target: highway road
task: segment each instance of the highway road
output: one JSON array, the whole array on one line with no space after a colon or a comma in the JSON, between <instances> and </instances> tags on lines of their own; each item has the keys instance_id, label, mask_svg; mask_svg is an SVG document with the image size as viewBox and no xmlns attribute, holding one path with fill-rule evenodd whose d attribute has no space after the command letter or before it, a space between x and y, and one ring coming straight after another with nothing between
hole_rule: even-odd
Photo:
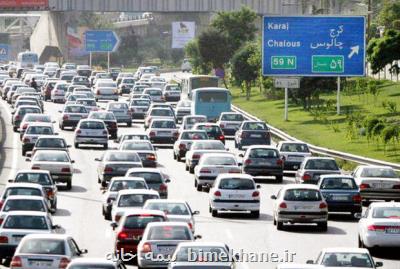
<instances>
[{"instance_id":1,"label":"highway road","mask_svg":"<svg viewBox=\"0 0 400 269\"><path fill-rule=\"evenodd\" d=\"M196 233L203 236L202 241L221 241L226 243L237 252L253 253L272 252L279 254L278 262L292 256L295 263L304 263L310 259L315 259L322 248L327 247L357 247L357 223L349 218L336 216L330 219L328 232L320 232L313 226L296 225L283 231L277 231L272 221L272 201L269 197L278 191L281 186L270 180L264 179L257 181L262 185L261 192L261 214L259 219L252 219L242 214L226 214L214 219L208 211L208 194L197 192L194 187L194 177L186 171L183 163L179 163L172 159L172 148L159 148L158 153L158 159L162 170L169 175L172 181L169 185L169 197L175 199L183 199L189 202L193 210L200 210L200 215L196 216ZM76 239L81 248L89 249L88 257L104 257L107 253L112 253L113 233L109 221L105 221L101 213L101 196L100 186L97 182L96 163L94 159L101 156L103 149L92 147L83 147L79 149L71 148L71 157L76 161L72 191L63 191L60 187L58 203L58 210L54 217L54 223L59 224ZM0 100L1 132L0 140L2 144L0 151L1 160L0 191L11 177L20 169L28 168L29 164L21 154L21 147L18 135L11 130L9 105ZM385 269L400 269L400 254L384 250L377 254L376 261L383 261ZM240 263L239 268L248 269L275 268L277 263L269 262L250 262ZM54 119L58 120L59 115L58 111L63 105L46 102L45 107L45 112L52 115ZM56 122L57 132L66 138L69 144L73 145L73 134L72 130L60 131ZM139 121L130 128L122 126L118 129L120 134L130 131L143 129ZM294 182L292 177L285 177L283 184ZM233 145L233 140L226 143L232 151L236 152ZM171 79L171 74L163 75ZM114 142L109 142L111 147Z\"/></svg>"}]
</instances>

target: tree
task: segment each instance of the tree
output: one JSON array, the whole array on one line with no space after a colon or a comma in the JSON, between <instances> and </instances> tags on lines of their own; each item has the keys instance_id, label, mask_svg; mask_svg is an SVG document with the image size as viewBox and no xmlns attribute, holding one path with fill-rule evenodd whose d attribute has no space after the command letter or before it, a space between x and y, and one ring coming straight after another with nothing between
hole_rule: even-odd
<instances>
[{"instance_id":1,"label":"tree","mask_svg":"<svg viewBox=\"0 0 400 269\"><path fill-rule=\"evenodd\" d=\"M258 49L256 44L250 43L241 49L233 56L232 61L232 74L235 80L236 84L241 86L244 85L246 92L246 100L250 100L251 85L258 77L261 66L259 63L249 60L257 53Z\"/></svg>"},{"instance_id":2,"label":"tree","mask_svg":"<svg viewBox=\"0 0 400 269\"><path fill-rule=\"evenodd\" d=\"M384 2L383 7L379 14L378 19L379 24L386 27L384 28L386 29L394 29L393 24L396 20L400 20L400 2L395 0L387 0L385 1Z\"/></svg>"},{"instance_id":3,"label":"tree","mask_svg":"<svg viewBox=\"0 0 400 269\"><path fill-rule=\"evenodd\" d=\"M199 48L198 39L195 39L186 44L185 49L185 54L187 58L189 58L192 67L192 71L195 73L203 74L207 74L211 72L212 67L207 63L203 61L203 59L200 54Z\"/></svg>"},{"instance_id":4,"label":"tree","mask_svg":"<svg viewBox=\"0 0 400 269\"><path fill-rule=\"evenodd\" d=\"M210 63L213 68L223 68L224 64L229 61L230 57L229 53L226 49L229 45L229 41L227 37L222 33L212 28L211 28L199 34L198 40L198 44L200 55L204 62Z\"/></svg>"},{"instance_id":5,"label":"tree","mask_svg":"<svg viewBox=\"0 0 400 269\"><path fill-rule=\"evenodd\" d=\"M385 32L384 37L377 39L372 39L369 45L367 50L369 62L370 62L373 73L376 74L386 66L388 65L392 65L394 61L400 59L400 31L393 30L389 30Z\"/></svg>"}]
</instances>

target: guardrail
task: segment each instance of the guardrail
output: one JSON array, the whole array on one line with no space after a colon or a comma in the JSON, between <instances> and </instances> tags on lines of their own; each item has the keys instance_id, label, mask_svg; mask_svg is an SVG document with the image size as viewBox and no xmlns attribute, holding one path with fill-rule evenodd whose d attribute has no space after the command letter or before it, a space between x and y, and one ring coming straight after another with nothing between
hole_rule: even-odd
<instances>
[{"instance_id":1,"label":"guardrail","mask_svg":"<svg viewBox=\"0 0 400 269\"><path fill-rule=\"evenodd\" d=\"M393 163L374 159L360 156L334 150L316 146L300 140L295 138L284 132L268 124L271 131L272 136L276 138L279 141L283 140L294 141L299 141L307 144L312 153L341 159L361 164L370 165L378 165L387 166L391 167L397 171L400 171L400 164ZM246 118L251 120L264 121L239 108L233 105L232 106L232 110L241 113ZM173 79L179 82L182 80L175 75Z\"/></svg>"}]
</instances>

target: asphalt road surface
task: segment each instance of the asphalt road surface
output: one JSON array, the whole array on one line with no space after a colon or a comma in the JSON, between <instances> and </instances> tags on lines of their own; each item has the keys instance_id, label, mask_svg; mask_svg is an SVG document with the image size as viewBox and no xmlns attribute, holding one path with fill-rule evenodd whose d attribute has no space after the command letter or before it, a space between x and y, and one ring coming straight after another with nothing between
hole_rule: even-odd
<instances>
[{"instance_id":1,"label":"asphalt road surface","mask_svg":"<svg viewBox=\"0 0 400 269\"><path fill-rule=\"evenodd\" d=\"M283 231L277 231L272 220L272 201L269 197L278 191L281 185L275 184L273 180L263 179L257 180L261 186L261 213L259 219L252 219L242 214L225 214L213 219L208 211L208 194L197 192L194 187L194 176L185 170L184 163L179 163L173 159L171 147L164 147L159 149L157 153L160 166L171 178L169 186L169 197L173 199L182 199L188 201L193 210L200 210L200 215L196 216L196 234L202 235L202 241L223 241L236 251L251 254L254 260L257 254L268 253L273 256L278 254L277 262L242 262L238 268L250 269L275 268L279 262L292 260L297 263L304 263L310 259L315 259L322 248L329 247L357 247L357 222L346 216L335 216L329 219L329 227L327 232L321 232L311 225L296 225ZM58 210L54 217L54 223L60 225L77 240L80 247L89 249L88 257L103 257L107 254L112 253L114 237L109 221L105 221L101 213L101 202L102 196L97 179L97 163L93 160L104 152L102 148L84 146L80 149L71 148L70 152L72 159L76 161L71 191L65 191L60 188L58 202ZM0 150L1 161L0 180L0 192L11 177L20 169L29 169L29 164L21 154L21 146L18 135L12 131L9 107L4 101L0 101L1 131L0 140L2 144ZM400 268L400 255L394 251L383 250L375 253L376 261L384 261L384 269L395 269ZM63 105L46 102L45 111L58 121L59 115L58 111ZM73 145L73 130L60 131L56 122L56 131L66 138L69 144ZM142 124L136 122L131 128L119 126L119 134L143 129ZM227 140L227 144L232 152L236 152L232 141ZM293 177L285 177L283 184L292 183ZM172 74L162 74L168 78L172 78ZM108 145L113 146L114 142L110 141ZM104 107L106 103L99 103Z\"/></svg>"}]
</instances>

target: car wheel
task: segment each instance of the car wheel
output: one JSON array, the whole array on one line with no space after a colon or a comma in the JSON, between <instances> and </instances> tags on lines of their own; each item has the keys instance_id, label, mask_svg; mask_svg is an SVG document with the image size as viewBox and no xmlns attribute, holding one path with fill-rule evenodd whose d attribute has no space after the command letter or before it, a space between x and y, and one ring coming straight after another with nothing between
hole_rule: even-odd
<instances>
[{"instance_id":1,"label":"car wheel","mask_svg":"<svg viewBox=\"0 0 400 269\"><path fill-rule=\"evenodd\" d=\"M67 190L71 190L72 188L72 181L70 178L67 182Z\"/></svg>"},{"instance_id":2,"label":"car wheel","mask_svg":"<svg viewBox=\"0 0 400 269\"><path fill-rule=\"evenodd\" d=\"M103 147L106 151L108 148L108 144L104 144Z\"/></svg>"},{"instance_id":3,"label":"car wheel","mask_svg":"<svg viewBox=\"0 0 400 269\"><path fill-rule=\"evenodd\" d=\"M25 156L26 154L26 152L23 148L22 150L22 156Z\"/></svg>"},{"instance_id":4,"label":"car wheel","mask_svg":"<svg viewBox=\"0 0 400 269\"><path fill-rule=\"evenodd\" d=\"M173 159L176 160L177 158L177 154L176 156L175 152L173 152Z\"/></svg>"},{"instance_id":5,"label":"car wheel","mask_svg":"<svg viewBox=\"0 0 400 269\"><path fill-rule=\"evenodd\" d=\"M179 154L178 154L176 158L179 163L180 161L181 163L182 159Z\"/></svg>"},{"instance_id":6,"label":"car wheel","mask_svg":"<svg viewBox=\"0 0 400 269\"><path fill-rule=\"evenodd\" d=\"M212 213L212 209L210 205L209 206L209 212Z\"/></svg>"},{"instance_id":7,"label":"car wheel","mask_svg":"<svg viewBox=\"0 0 400 269\"><path fill-rule=\"evenodd\" d=\"M273 219L273 225L276 226L277 224L275 217Z\"/></svg>"},{"instance_id":8,"label":"car wheel","mask_svg":"<svg viewBox=\"0 0 400 269\"><path fill-rule=\"evenodd\" d=\"M362 201L362 205L366 207L368 207L370 205L370 201L367 199L366 199Z\"/></svg>"},{"instance_id":9,"label":"car wheel","mask_svg":"<svg viewBox=\"0 0 400 269\"><path fill-rule=\"evenodd\" d=\"M283 222L279 221L276 222L277 230L283 230L284 227L282 226L284 225Z\"/></svg>"},{"instance_id":10,"label":"car wheel","mask_svg":"<svg viewBox=\"0 0 400 269\"><path fill-rule=\"evenodd\" d=\"M101 181L101 180L99 176L98 177L98 182L100 185Z\"/></svg>"},{"instance_id":11,"label":"car wheel","mask_svg":"<svg viewBox=\"0 0 400 269\"><path fill-rule=\"evenodd\" d=\"M14 126L13 129L14 132L17 132L18 128Z\"/></svg>"},{"instance_id":12,"label":"car wheel","mask_svg":"<svg viewBox=\"0 0 400 269\"><path fill-rule=\"evenodd\" d=\"M218 211L213 209L212 209L211 213L213 217L217 217L218 215Z\"/></svg>"},{"instance_id":13,"label":"car wheel","mask_svg":"<svg viewBox=\"0 0 400 269\"><path fill-rule=\"evenodd\" d=\"M202 184L197 184L196 188L198 189L196 190L201 192L202 190Z\"/></svg>"},{"instance_id":14,"label":"car wheel","mask_svg":"<svg viewBox=\"0 0 400 269\"><path fill-rule=\"evenodd\" d=\"M127 123L127 127L132 127L132 122L128 122L130 123Z\"/></svg>"},{"instance_id":15,"label":"car wheel","mask_svg":"<svg viewBox=\"0 0 400 269\"><path fill-rule=\"evenodd\" d=\"M189 169L188 165L185 165L185 170L188 171Z\"/></svg>"},{"instance_id":16,"label":"car wheel","mask_svg":"<svg viewBox=\"0 0 400 269\"><path fill-rule=\"evenodd\" d=\"M189 167L189 173L194 174L194 167L192 168L193 167Z\"/></svg>"},{"instance_id":17,"label":"car wheel","mask_svg":"<svg viewBox=\"0 0 400 269\"><path fill-rule=\"evenodd\" d=\"M61 130L64 130L65 129L63 124L60 124L59 126Z\"/></svg>"},{"instance_id":18,"label":"car wheel","mask_svg":"<svg viewBox=\"0 0 400 269\"><path fill-rule=\"evenodd\" d=\"M283 176L281 175L277 176L276 177L276 182L278 183L282 183L283 179Z\"/></svg>"},{"instance_id":19,"label":"car wheel","mask_svg":"<svg viewBox=\"0 0 400 269\"><path fill-rule=\"evenodd\" d=\"M250 216L251 214L251 217L255 218L259 218L260 214L260 211L251 211Z\"/></svg>"},{"instance_id":20,"label":"car wheel","mask_svg":"<svg viewBox=\"0 0 400 269\"><path fill-rule=\"evenodd\" d=\"M104 220L111 220L112 219L111 214L110 212L105 212L104 218L106 219Z\"/></svg>"},{"instance_id":21,"label":"car wheel","mask_svg":"<svg viewBox=\"0 0 400 269\"><path fill-rule=\"evenodd\" d=\"M74 143L74 147L77 148L79 148L79 144L78 143Z\"/></svg>"},{"instance_id":22,"label":"car wheel","mask_svg":"<svg viewBox=\"0 0 400 269\"><path fill-rule=\"evenodd\" d=\"M328 227L328 223L326 222L321 222L323 223L319 223L317 224L321 231L327 231Z\"/></svg>"},{"instance_id":23,"label":"car wheel","mask_svg":"<svg viewBox=\"0 0 400 269\"><path fill-rule=\"evenodd\" d=\"M194 187L197 187L198 184L196 178L194 181Z\"/></svg>"},{"instance_id":24,"label":"car wheel","mask_svg":"<svg viewBox=\"0 0 400 269\"><path fill-rule=\"evenodd\" d=\"M365 246L362 241L360 237L358 237L358 247L361 248L365 248Z\"/></svg>"}]
</instances>

